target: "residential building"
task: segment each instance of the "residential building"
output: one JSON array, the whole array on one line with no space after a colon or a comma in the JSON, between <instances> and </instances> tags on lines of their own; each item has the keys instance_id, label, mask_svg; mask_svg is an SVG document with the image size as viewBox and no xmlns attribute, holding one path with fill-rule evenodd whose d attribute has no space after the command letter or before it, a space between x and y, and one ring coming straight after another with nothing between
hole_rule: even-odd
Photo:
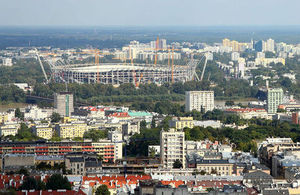
<instances>
[{"instance_id":1,"label":"residential building","mask_svg":"<svg viewBox=\"0 0 300 195\"><path fill-rule=\"evenodd\" d=\"M61 115L62 116L67 116L67 117L71 116L71 113L74 112L73 101L73 94L70 92L61 92L59 93L55 93L54 98L54 105L55 111Z\"/></svg>"},{"instance_id":2,"label":"residential building","mask_svg":"<svg viewBox=\"0 0 300 195\"><path fill-rule=\"evenodd\" d=\"M109 140L100 140L97 142L88 141L80 142L74 142L70 141L60 142L48 142L44 141L28 142L0 142L0 154L17 154L15 153L24 154L32 154L40 156L40 155L51 156L64 155L71 152L96 152L99 156L103 157L103 162L109 162L109 161L113 162L117 159L122 159L122 147L120 147L115 143L114 143Z\"/></svg>"},{"instance_id":3,"label":"residential building","mask_svg":"<svg viewBox=\"0 0 300 195\"><path fill-rule=\"evenodd\" d=\"M210 111L214 109L214 91L186 91L185 96L185 108L186 112L189 112L193 110L202 111L203 109L206 113L206 111Z\"/></svg>"},{"instance_id":4,"label":"residential building","mask_svg":"<svg viewBox=\"0 0 300 195\"><path fill-rule=\"evenodd\" d=\"M52 138L53 132L53 128L48 124L43 124L39 125L36 125L31 127L33 134L37 136L48 140Z\"/></svg>"},{"instance_id":5,"label":"residential building","mask_svg":"<svg viewBox=\"0 0 300 195\"><path fill-rule=\"evenodd\" d=\"M229 108L231 109L226 109L225 112L228 113L237 114L239 116L244 119L259 118L263 118L267 119L268 118L268 114L266 110L262 108Z\"/></svg>"},{"instance_id":6,"label":"residential building","mask_svg":"<svg viewBox=\"0 0 300 195\"><path fill-rule=\"evenodd\" d=\"M266 42L266 47L265 51L274 52L275 50L275 43L273 39L268 39Z\"/></svg>"},{"instance_id":7,"label":"residential building","mask_svg":"<svg viewBox=\"0 0 300 195\"><path fill-rule=\"evenodd\" d=\"M55 127L56 132L57 132L59 137L64 138L71 138L80 137L82 138L85 132L88 130L87 125L88 124L81 122L83 123L75 122L73 123L61 124L57 124Z\"/></svg>"},{"instance_id":8,"label":"residential building","mask_svg":"<svg viewBox=\"0 0 300 195\"><path fill-rule=\"evenodd\" d=\"M267 110L269 114L275 114L277 111L279 105L282 104L283 98L283 90L280 88L275 88L271 89L268 89L267 96Z\"/></svg>"},{"instance_id":9,"label":"residential building","mask_svg":"<svg viewBox=\"0 0 300 195\"><path fill-rule=\"evenodd\" d=\"M201 158L198 158L194 159L188 160L188 167L192 168L196 168L199 172L201 171L205 171L205 173L210 174L214 174L227 175L231 176L233 173L233 168L234 164L229 162L228 160L216 159L210 160L206 160Z\"/></svg>"},{"instance_id":10,"label":"residential building","mask_svg":"<svg viewBox=\"0 0 300 195\"><path fill-rule=\"evenodd\" d=\"M180 131L174 131L176 130L172 128L167 131L162 130L160 133L160 143L161 151L160 153L161 157L161 161L164 167L167 168L173 168L173 165L176 160L182 161L181 162L184 169L185 167L186 162L185 157L185 143L184 132Z\"/></svg>"},{"instance_id":11,"label":"residential building","mask_svg":"<svg viewBox=\"0 0 300 195\"><path fill-rule=\"evenodd\" d=\"M173 117L172 120L169 121L169 127L171 128L175 128L177 130L181 130L186 127L189 128L193 128L194 126L194 124L193 117Z\"/></svg>"},{"instance_id":12,"label":"residential building","mask_svg":"<svg viewBox=\"0 0 300 195\"><path fill-rule=\"evenodd\" d=\"M239 57L240 59L240 54L237 52L232 52L231 56L231 60L234 61L238 61Z\"/></svg>"},{"instance_id":13,"label":"residential building","mask_svg":"<svg viewBox=\"0 0 300 195\"><path fill-rule=\"evenodd\" d=\"M19 127L20 129L20 124L16 123L6 123L0 126L0 136L4 136L3 137L10 135L15 136L18 132Z\"/></svg>"}]
</instances>

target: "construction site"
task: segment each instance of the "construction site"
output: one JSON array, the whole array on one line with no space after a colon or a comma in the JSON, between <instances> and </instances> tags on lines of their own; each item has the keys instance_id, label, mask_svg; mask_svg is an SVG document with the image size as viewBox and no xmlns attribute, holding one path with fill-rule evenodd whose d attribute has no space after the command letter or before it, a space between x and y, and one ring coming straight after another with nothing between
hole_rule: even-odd
<instances>
[{"instance_id":1,"label":"construction site","mask_svg":"<svg viewBox=\"0 0 300 195\"><path fill-rule=\"evenodd\" d=\"M93 83L112 84L133 83L137 85L141 83L155 83L160 84L170 82L184 82L189 81L194 79L195 73L195 69L198 63L198 60L191 60L187 65L181 66L174 66L174 68L167 65L152 64L144 65L146 64L114 63L104 63L99 65L91 64L81 64L54 66L52 70L55 82L80 83Z\"/></svg>"},{"instance_id":2,"label":"construction site","mask_svg":"<svg viewBox=\"0 0 300 195\"><path fill-rule=\"evenodd\" d=\"M127 47L128 57L124 59L118 58L118 62L100 63L98 59L103 58L106 56L97 49L85 52L76 52L74 53L87 54L93 54L95 58L95 62L81 63L73 63L65 59L57 58L57 54L42 54L44 61L48 63L51 71L49 80L48 78L49 74L44 71L44 66L39 53L38 58L45 77L46 82L71 83L78 83L82 84L86 83L90 84L94 83L118 85L125 83L132 83L137 87L141 84L148 84L153 83L158 84L180 82L185 82L197 79L197 80L202 80L203 74L200 79L199 79L196 73L196 68L198 64L202 59L198 60L191 58L185 65L174 65L174 47L165 49L163 48L159 48L158 44L159 40L157 38L155 49L151 48L155 54L153 63L140 63L134 62L133 55L133 50L132 46ZM158 51L167 52L168 60L167 58L168 64L158 64ZM205 60L204 70L206 65L206 57Z\"/></svg>"}]
</instances>

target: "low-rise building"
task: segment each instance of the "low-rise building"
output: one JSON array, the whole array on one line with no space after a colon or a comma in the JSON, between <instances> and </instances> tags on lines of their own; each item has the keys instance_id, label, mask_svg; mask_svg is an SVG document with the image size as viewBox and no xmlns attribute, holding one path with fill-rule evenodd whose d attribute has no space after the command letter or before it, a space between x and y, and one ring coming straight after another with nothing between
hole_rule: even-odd
<instances>
[{"instance_id":1,"label":"low-rise building","mask_svg":"<svg viewBox=\"0 0 300 195\"><path fill-rule=\"evenodd\" d=\"M52 138L53 132L53 131L52 127L48 124L42 124L40 125L35 125L31 127L33 134L37 136L48 140Z\"/></svg>"},{"instance_id":2,"label":"low-rise building","mask_svg":"<svg viewBox=\"0 0 300 195\"><path fill-rule=\"evenodd\" d=\"M20 129L20 124L18 123L6 123L0 126L0 136L4 136L3 137L10 135L15 136L18 132L19 127Z\"/></svg>"},{"instance_id":3,"label":"low-rise building","mask_svg":"<svg viewBox=\"0 0 300 195\"><path fill-rule=\"evenodd\" d=\"M76 122L77 123L62 124L58 124L55 126L55 130L57 131L59 137L64 138L68 138L83 137L84 133L86 132L88 128L86 123L82 123Z\"/></svg>"},{"instance_id":4,"label":"low-rise building","mask_svg":"<svg viewBox=\"0 0 300 195\"><path fill-rule=\"evenodd\" d=\"M193 117L173 117L172 120L169 121L169 127L171 128L175 128L177 130L182 130L182 129L187 127L188 128L193 128L194 126L194 124Z\"/></svg>"},{"instance_id":5,"label":"low-rise building","mask_svg":"<svg viewBox=\"0 0 300 195\"><path fill-rule=\"evenodd\" d=\"M244 119L259 118L268 118L268 114L266 110L262 108L230 108L225 110L226 113L235 114L239 116Z\"/></svg>"}]
</instances>

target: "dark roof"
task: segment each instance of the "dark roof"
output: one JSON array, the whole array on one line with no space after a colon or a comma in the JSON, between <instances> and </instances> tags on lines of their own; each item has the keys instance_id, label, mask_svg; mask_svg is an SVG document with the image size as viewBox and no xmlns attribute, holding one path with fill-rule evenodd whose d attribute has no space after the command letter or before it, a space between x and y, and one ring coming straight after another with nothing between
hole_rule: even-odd
<instances>
[{"instance_id":1,"label":"dark roof","mask_svg":"<svg viewBox=\"0 0 300 195\"><path fill-rule=\"evenodd\" d=\"M247 172L244 176L244 179L272 179L274 178L270 175L262 171L259 170L254 172L248 173Z\"/></svg>"},{"instance_id":2,"label":"dark roof","mask_svg":"<svg viewBox=\"0 0 300 195\"><path fill-rule=\"evenodd\" d=\"M69 159L71 163L74 162L84 162L84 158L82 157L73 157L69 158Z\"/></svg>"},{"instance_id":3,"label":"dark roof","mask_svg":"<svg viewBox=\"0 0 300 195\"><path fill-rule=\"evenodd\" d=\"M198 164L232 164L227 160L209 160L197 159L196 162Z\"/></svg>"},{"instance_id":4,"label":"dark roof","mask_svg":"<svg viewBox=\"0 0 300 195\"><path fill-rule=\"evenodd\" d=\"M288 195L289 193L288 189L265 189L267 190L263 190L263 194L266 195Z\"/></svg>"}]
</instances>

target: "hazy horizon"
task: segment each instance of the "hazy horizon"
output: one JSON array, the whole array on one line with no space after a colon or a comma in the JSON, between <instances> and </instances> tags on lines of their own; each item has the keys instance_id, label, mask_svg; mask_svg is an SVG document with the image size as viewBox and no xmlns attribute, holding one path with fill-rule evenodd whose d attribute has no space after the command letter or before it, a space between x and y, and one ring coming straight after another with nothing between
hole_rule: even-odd
<instances>
[{"instance_id":1,"label":"hazy horizon","mask_svg":"<svg viewBox=\"0 0 300 195\"><path fill-rule=\"evenodd\" d=\"M0 26L30 26L35 27L39 26L44 27L85 27L89 26L94 27L153 27L182 27L180 26L189 27L222 26L227 27L234 26L255 26L260 27L267 26L300 26L300 18L298 11L300 4L300 0L289 0L285 1L279 0L188 0L184 1L180 0L154 0L150 1L142 0L113 0L109 1L103 0L28 0L8 0L10 1L0 0L1 9L0 16Z\"/></svg>"}]
</instances>

